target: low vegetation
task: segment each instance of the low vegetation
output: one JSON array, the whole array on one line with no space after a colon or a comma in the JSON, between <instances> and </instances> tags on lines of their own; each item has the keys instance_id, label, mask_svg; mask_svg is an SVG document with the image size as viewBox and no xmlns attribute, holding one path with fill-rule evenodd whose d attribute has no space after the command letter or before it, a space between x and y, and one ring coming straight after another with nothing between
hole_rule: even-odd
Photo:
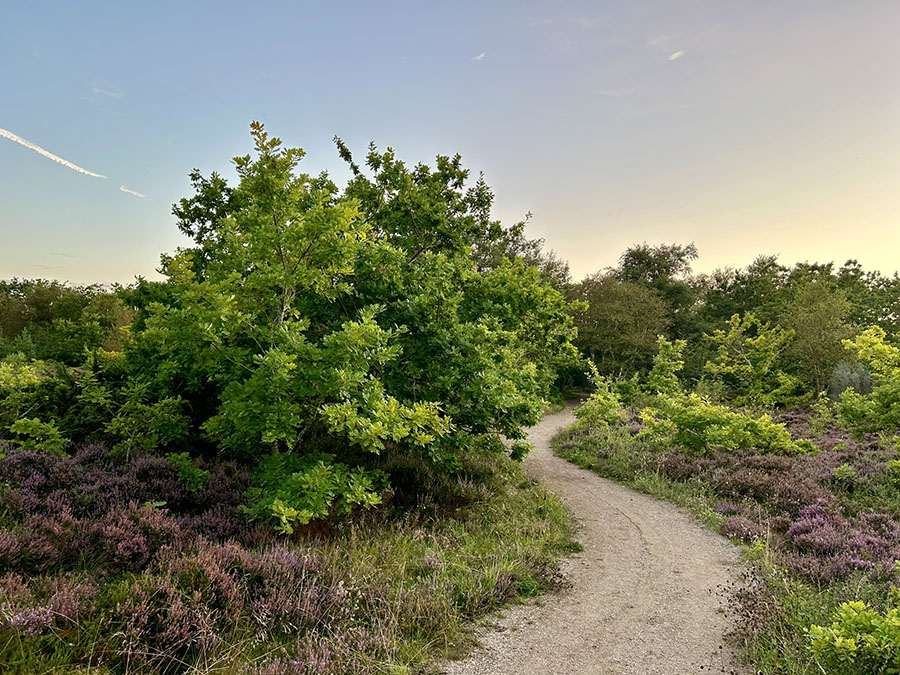
<instances>
[{"instance_id":1,"label":"low vegetation","mask_svg":"<svg viewBox=\"0 0 900 675\"><path fill-rule=\"evenodd\" d=\"M898 352L878 326L844 340L842 358L852 359L871 376L870 386L844 389L838 380L858 369L836 366L830 390L842 389L834 401L824 394L813 402L799 398L797 380L778 368L790 346L791 333L737 317L707 339L719 345L695 391L687 391L679 381L686 342L672 343L661 337L653 366L646 376L615 381L594 374L595 391L576 413L578 423L555 440L557 451L566 458L610 478L689 508L715 529L742 544L755 565L755 575L737 595L732 608L740 618L735 636L754 668L766 673L891 673L900 662L898 583L900 552L900 426L895 416L900 375Z\"/></svg>"}]
</instances>

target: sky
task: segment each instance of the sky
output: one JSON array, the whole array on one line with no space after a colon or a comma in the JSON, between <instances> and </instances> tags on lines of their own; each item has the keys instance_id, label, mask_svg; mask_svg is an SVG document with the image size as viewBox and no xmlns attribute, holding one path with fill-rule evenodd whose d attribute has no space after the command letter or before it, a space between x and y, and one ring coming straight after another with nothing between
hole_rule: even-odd
<instances>
[{"instance_id":1,"label":"sky","mask_svg":"<svg viewBox=\"0 0 900 675\"><path fill-rule=\"evenodd\" d=\"M55 278L78 283L132 281L136 275L155 279L160 254L189 243L178 233L170 205L190 193L190 169L234 175L229 159L250 152L249 123L257 119L287 144L308 151L301 168L309 174L326 170L341 183L348 175L330 140L337 134L361 157L370 140L412 163L459 152L475 177L481 171L496 195L494 216L509 224L532 212L528 232L569 261L575 278L615 265L624 248L637 243L695 243L701 253L694 270L745 266L759 254L778 254L782 262L859 260L867 269L900 271L900 6L897 0L740 0L416 2L86 2L5 0L0 21L0 277Z\"/></svg>"}]
</instances>

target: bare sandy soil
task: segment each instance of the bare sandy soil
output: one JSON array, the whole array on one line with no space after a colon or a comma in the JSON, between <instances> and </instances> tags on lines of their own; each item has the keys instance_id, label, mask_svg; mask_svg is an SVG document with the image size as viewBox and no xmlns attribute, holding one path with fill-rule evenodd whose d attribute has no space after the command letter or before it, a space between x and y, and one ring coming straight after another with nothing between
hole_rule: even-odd
<instances>
[{"instance_id":1,"label":"bare sandy soil","mask_svg":"<svg viewBox=\"0 0 900 675\"><path fill-rule=\"evenodd\" d=\"M723 638L730 625L722 612L722 590L736 582L740 561L737 549L677 508L604 479L553 455L549 442L559 430L575 422L570 409L545 417L528 436L535 447L527 461L528 471L563 499L580 525L578 539L585 549L564 562L562 571L568 583L565 591L543 598L540 605L516 605L478 631L479 647L466 659L444 665L447 675L536 674L637 674L742 673Z\"/></svg>"}]
</instances>

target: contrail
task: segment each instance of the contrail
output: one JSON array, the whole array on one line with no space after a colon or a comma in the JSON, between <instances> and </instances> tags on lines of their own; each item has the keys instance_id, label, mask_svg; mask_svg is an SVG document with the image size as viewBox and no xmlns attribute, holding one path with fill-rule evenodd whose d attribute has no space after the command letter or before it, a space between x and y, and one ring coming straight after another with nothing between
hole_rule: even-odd
<instances>
[{"instance_id":1,"label":"contrail","mask_svg":"<svg viewBox=\"0 0 900 675\"><path fill-rule=\"evenodd\" d=\"M121 185L118 189L123 192L133 195L140 198L146 198L146 195L130 189L123 185Z\"/></svg>"},{"instance_id":2,"label":"contrail","mask_svg":"<svg viewBox=\"0 0 900 675\"><path fill-rule=\"evenodd\" d=\"M106 176L92 172L67 161L52 153L4 129L0 128L0 136L4 137L20 144L32 150L45 157L61 164L71 169L86 175L98 178L106 178Z\"/></svg>"}]
</instances>

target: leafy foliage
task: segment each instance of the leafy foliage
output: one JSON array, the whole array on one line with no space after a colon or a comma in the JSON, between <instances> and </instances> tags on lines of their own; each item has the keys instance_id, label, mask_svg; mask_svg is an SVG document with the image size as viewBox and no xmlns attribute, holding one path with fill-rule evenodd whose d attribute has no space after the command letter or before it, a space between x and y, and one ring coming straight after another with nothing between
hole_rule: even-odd
<instances>
[{"instance_id":1,"label":"leafy foliage","mask_svg":"<svg viewBox=\"0 0 900 675\"><path fill-rule=\"evenodd\" d=\"M804 389L800 380L780 369L779 364L787 345L794 335L793 331L761 322L754 314L750 313L743 316L733 315L727 324L727 329L716 330L708 339L716 346L716 359L706 363L705 371L729 386L735 405L784 405L798 402L804 398Z\"/></svg>"},{"instance_id":2,"label":"leafy foliage","mask_svg":"<svg viewBox=\"0 0 900 675\"><path fill-rule=\"evenodd\" d=\"M633 282L622 281L613 275L596 275L588 277L572 288L568 297L583 303L581 309L574 314L578 332L576 343L586 357L592 360L603 374L619 376L625 373L644 370L649 367L656 349L658 336L665 333L669 324L668 312L664 303L652 290Z\"/></svg>"},{"instance_id":3,"label":"leafy foliage","mask_svg":"<svg viewBox=\"0 0 900 675\"><path fill-rule=\"evenodd\" d=\"M250 505L247 511L262 522L272 522L275 530L284 534L292 534L296 525L304 525L315 519L327 518L331 513L346 514L356 507L370 508L381 503L381 494L387 487L387 476L382 472L368 472L360 468L351 469L345 464L334 462L334 456L325 454L300 456L286 453L266 455L260 463L254 477L254 486L248 493Z\"/></svg>"},{"instance_id":4,"label":"leafy foliage","mask_svg":"<svg viewBox=\"0 0 900 675\"><path fill-rule=\"evenodd\" d=\"M681 391L681 385L678 376L684 366L683 352L687 344L684 340L669 341L660 335L658 341L657 353L653 361L653 365L647 377L647 388L652 392L659 394L675 394Z\"/></svg>"},{"instance_id":5,"label":"leafy foliage","mask_svg":"<svg viewBox=\"0 0 900 675\"><path fill-rule=\"evenodd\" d=\"M47 423L35 418L24 417L17 420L8 428L12 435L12 442L26 449L37 450L55 454L61 453L68 441L62 437L58 428L53 423Z\"/></svg>"},{"instance_id":6,"label":"leafy foliage","mask_svg":"<svg viewBox=\"0 0 900 675\"><path fill-rule=\"evenodd\" d=\"M234 159L239 181L233 188L220 177L191 174L196 194L174 207L181 231L194 238L194 246L163 257L164 287L142 285L128 297L140 304L132 340L126 347L127 394L105 428L122 446L169 449L194 438L229 456L264 459L250 510L263 520L276 517L282 531L352 505L375 505L384 478L376 470L362 467L364 457L396 449L422 453L439 466L452 467L475 434L494 434L522 440L522 427L536 423L559 368L578 361L570 341L575 333L565 299L515 253L501 255L479 268L473 261L474 250L522 241L521 228L508 231L489 218L492 195L482 179L468 189L460 157L438 157L434 170L422 164L410 169L389 149L381 154L372 146L366 158L367 177L340 141L338 147L354 175L343 194L325 175L314 177L296 171L303 151L285 147L256 123L251 128L257 154Z\"/></svg>"},{"instance_id":7,"label":"leafy foliage","mask_svg":"<svg viewBox=\"0 0 900 675\"><path fill-rule=\"evenodd\" d=\"M191 492L196 492L207 486L210 476L209 471L199 468L186 451L181 453L169 453L167 456L169 463L177 469L179 479L184 483L187 490Z\"/></svg>"},{"instance_id":8,"label":"leafy foliage","mask_svg":"<svg viewBox=\"0 0 900 675\"><path fill-rule=\"evenodd\" d=\"M641 411L641 420L647 428L640 432L646 437L671 446L682 447L701 454L719 450L752 449L762 453L807 453L816 449L809 441L794 441L782 424L775 423L767 413L756 417L735 412L726 406L714 404L696 393L690 394L662 395L650 406Z\"/></svg>"},{"instance_id":9,"label":"leafy foliage","mask_svg":"<svg viewBox=\"0 0 900 675\"><path fill-rule=\"evenodd\" d=\"M832 370L844 355L842 340L852 336L854 330L845 323L850 311L850 304L841 289L831 289L822 283L811 282L799 288L785 310L781 323L792 335L784 355L791 360L795 372L812 391L819 392L825 388Z\"/></svg>"},{"instance_id":10,"label":"leafy foliage","mask_svg":"<svg viewBox=\"0 0 900 675\"><path fill-rule=\"evenodd\" d=\"M871 373L872 389L870 393L862 393L853 388L848 388L843 391L836 406L838 416L841 421L859 433L883 431L893 434L900 430L900 349L886 341L886 334L884 330L876 326L865 331L852 340L847 340L843 343L865 366L867 371Z\"/></svg>"},{"instance_id":11,"label":"leafy foliage","mask_svg":"<svg viewBox=\"0 0 900 675\"><path fill-rule=\"evenodd\" d=\"M825 627L813 624L809 629L809 645L817 661L834 672L853 674L895 673L900 669L900 610L897 606L897 589L892 594L892 605L885 613L876 612L861 601L843 602L834 613L831 625Z\"/></svg>"},{"instance_id":12,"label":"leafy foliage","mask_svg":"<svg viewBox=\"0 0 900 675\"><path fill-rule=\"evenodd\" d=\"M608 426L624 419L625 413L620 400L607 379L600 375L593 363L590 363L590 379L595 389L587 400L575 410L574 414L578 421L575 426L582 429L594 429Z\"/></svg>"}]
</instances>

